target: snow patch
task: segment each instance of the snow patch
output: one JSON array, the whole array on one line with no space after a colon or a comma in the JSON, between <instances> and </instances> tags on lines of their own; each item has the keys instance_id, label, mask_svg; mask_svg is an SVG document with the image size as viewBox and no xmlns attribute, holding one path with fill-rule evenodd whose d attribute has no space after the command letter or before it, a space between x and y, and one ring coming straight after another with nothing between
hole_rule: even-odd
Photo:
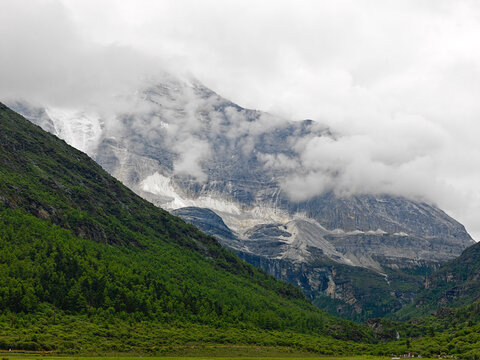
<instances>
[{"instance_id":1,"label":"snow patch","mask_svg":"<svg viewBox=\"0 0 480 360\"><path fill-rule=\"evenodd\" d=\"M387 234L387 232L381 229L378 229L374 231L372 230L370 230L365 233L368 235L382 235Z\"/></svg>"},{"instance_id":2,"label":"snow patch","mask_svg":"<svg viewBox=\"0 0 480 360\"><path fill-rule=\"evenodd\" d=\"M345 234L350 235L354 235L365 234L365 232L360 230L355 230L348 232Z\"/></svg>"},{"instance_id":3,"label":"snow patch","mask_svg":"<svg viewBox=\"0 0 480 360\"><path fill-rule=\"evenodd\" d=\"M208 208L214 211L231 213L234 214L240 214L240 210L236 205L231 202L209 196L201 196L195 199L190 199L178 192L171 180L171 179L156 172L154 174L147 177L140 183L140 187L143 191L151 193L171 200L161 204L162 207L172 210L184 207L194 206L195 207Z\"/></svg>"},{"instance_id":4,"label":"snow patch","mask_svg":"<svg viewBox=\"0 0 480 360\"><path fill-rule=\"evenodd\" d=\"M103 124L100 118L97 114L83 112L69 109L52 108L48 108L44 110L48 116L52 120L55 130L55 135L63 139L70 145L81 151L86 152L89 156L93 155L99 143L102 134Z\"/></svg>"}]
</instances>

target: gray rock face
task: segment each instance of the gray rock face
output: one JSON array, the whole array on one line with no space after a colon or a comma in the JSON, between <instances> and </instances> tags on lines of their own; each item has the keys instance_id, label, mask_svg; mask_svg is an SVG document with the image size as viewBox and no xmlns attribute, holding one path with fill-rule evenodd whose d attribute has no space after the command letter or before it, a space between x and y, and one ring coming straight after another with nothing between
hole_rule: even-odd
<instances>
[{"instance_id":1,"label":"gray rock face","mask_svg":"<svg viewBox=\"0 0 480 360\"><path fill-rule=\"evenodd\" d=\"M16 109L15 111L23 115L23 116L42 128L44 130L51 133L55 134L56 132L55 125L52 119L49 117L44 108L37 106L32 105L25 102L19 101L9 103L9 108Z\"/></svg>"},{"instance_id":2,"label":"gray rock face","mask_svg":"<svg viewBox=\"0 0 480 360\"><path fill-rule=\"evenodd\" d=\"M137 93L136 106L129 111L118 112L113 118L105 119L101 112L91 115L76 109L74 118L70 123L64 112L31 107L23 103L11 104L14 109L41 126L84 150L109 172L144 198L177 214L206 232L218 237L223 244L233 249L246 260L283 279L299 285L314 299L321 295L341 300L356 312L365 310L358 290L361 286L348 277L358 271L385 287L385 276L407 269L411 273L426 267L433 267L457 256L468 246L474 243L464 227L435 206L387 194L375 195L363 194L341 197L329 192L300 201L292 200L285 190L285 179L302 170L295 144L316 137L336 138L329 129L311 120L290 122L259 111L244 109L224 99L198 83L182 81L168 76L160 84L149 85ZM395 301L391 308L396 308L411 297L405 293L398 294L391 288L386 290Z\"/></svg>"},{"instance_id":3,"label":"gray rock face","mask_svg":"<svg viewBox=\"0 0 480 360\"><path fill-rule=\"evenodd\" d=\"M216 213L209 209L192 207L186 207L171 211L172 214L180 217L185 221L194 225L204 232L215 237L224 245L232 248L241 249L242 247L242 243L234 233L225 224L221 218Z\"/></svg>"},{"instance_id":4,"label":"gray rock face","mask_svg":"<svg viewBox=\"0 0 480 360\"><path fill-rule=\"evenodd\" d=\"M307 230L314 230L313 236L317 230L309 221L295 221L287 225L269 224L255 226L246 232L247 237L239 238L225 224L217 214L207 209L189 207L172 211L177 215L208 233L215 236L224 244L233 249L240 258L264 270L277 278L291 283L301 288L313 303L334 314L361 321L371 317L378 317L397 310L414 300L415 296L423 287L423 277L404 273L387 263L385 273L366 268L348 265L340 256L333 262L331 253L327 256L321 248L305 245L301 240L309 236L296 232L297 226L301 229L306 225ZM289 251L296 256L303 251L299 246L309 251L310 261L300 261L281 255ZM428 264L416 263L410 267L427 268ZM294 242L293 236L299 237L296 245L289 245L288 241ZM395 264L400 263L397 258ZM330 250L334 247L330 245Z\"/></svg>"}]
</instances>

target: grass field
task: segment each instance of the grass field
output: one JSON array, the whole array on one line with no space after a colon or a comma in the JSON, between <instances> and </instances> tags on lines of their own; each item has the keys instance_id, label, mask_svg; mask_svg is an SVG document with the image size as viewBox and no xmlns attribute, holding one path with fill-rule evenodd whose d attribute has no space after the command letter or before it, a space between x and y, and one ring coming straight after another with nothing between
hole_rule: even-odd
<instances>
[{"instance_id":1,"label":"grass field","mask_svg":"<svg viewBox=\"0 0 480 360\"><path fill-rule=\"evenodd\" d=\"M220 356L176 356L154 357L147 357L150 360L206 360L210 359L221 360L235 359L250 360L278 360L291 359L326 360L389 360L391 357L361 356L327 357L323 356L317 356L313 354L287 354L270 356L266 354L260 354L256 356L252 355L247 356L233 355L227 356L226 355ZM146 357L125 356L109 356L101 357L97 356L87 357L59 356L19 356L15 355L13 356L2 356L2 359L17 360L67 359L76 360L115 360L119 359L124 360L138 360L143 359Z\"/></svg>"},{"instance_id":2,"label":"grass field","mask_svg":"<svg viewBox=\"0 0 480 360\"><path fill-rule=\"evenodd\" d=\"M251 359L260 360L264 359L269 360L300 359L317 360L390 360L390 357L382 357L365 355L351 356L319 356L315 354L293 351L290 349L255 347L227 346L223 347L218 346L210 348L195 349L189 348L177 349L178 355L156 356L149 357L145 356L114 355L102 356L63 356L56 354L20 353L0 352L0 360L44 360L57 359L80 360L138 360L146 358L149 360L201 360L214 359L218 360L237 359L247 360ZM195 355L201 353L203 355Z\"/></svg>"}]
</instances>

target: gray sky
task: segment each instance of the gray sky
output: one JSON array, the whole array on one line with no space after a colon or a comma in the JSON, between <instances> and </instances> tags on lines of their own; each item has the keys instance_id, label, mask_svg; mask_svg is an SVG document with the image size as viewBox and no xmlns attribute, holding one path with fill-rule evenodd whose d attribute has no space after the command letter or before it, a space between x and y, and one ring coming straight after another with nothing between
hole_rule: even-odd
<instances>
[{"instance_id":1,"label":"gray sky","mask_svg":"<svg viewBox=\"0 0 480 360\"><path fill-rule=\"evenodd\" d=\"M132 88L140 77L155 73L160 68L188 71L214 90L242 106L264 110L292 119L310 118L324 122L343 135L338 142L317 140L297 145L303 164L311 170L305 179L291 179L291 188L312 189L306 196L327 188L330 180L324 177L324 168L338 168L343 175L334 184L339 193L370 192L379 189L400 195L422 197L438 205L464 224L475 239L480 240L480 44L480 2L459 0L403 1L376 0L287 1L133 0L0 0L0 77L0 97L17 96L65 105L86 104L94 98L108 98L111 89Z\"/></svg>"}]
</instances>

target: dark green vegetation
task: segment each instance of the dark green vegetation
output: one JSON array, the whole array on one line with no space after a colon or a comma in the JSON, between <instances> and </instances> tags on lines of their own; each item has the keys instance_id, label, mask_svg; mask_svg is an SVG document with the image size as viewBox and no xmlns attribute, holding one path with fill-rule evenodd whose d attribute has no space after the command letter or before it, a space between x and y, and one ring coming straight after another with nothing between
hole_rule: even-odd
<instances>
[{"instance_id":1,"label":"dark green vegetation","mask_svg":"<svg viewBox=\"0 0 480 360\"><path fill-rule=\"evenodd\" d=\"M456 307L465 306L474 302L480 299L480 242L466 249L461 256L456 259L445 264L437 271L428 276L425 283L425 288L416 299L415 303L401 310L396 316L401 319L427 315L440 307Z\"/></svg>"},{"instance_id":2,"label":"dark green vegetation","mask_svg":"<svg viewBox=\"0 0 480 360\"><path fill-rule=\"evenodd\" d=\"M364 322L370 318L382 317L395 312L414 301L416 296L424 288L425 274L433 271L433 266L429 266L394 269L387 267L383 270L383 274L373 270L365 268L340 264L327 258L321 260L317 259L309 263L297 264L281 259L267 259L244 252L236 251L237 255L246 261L271 273L277 278L298 285L312 302L321 309L333 315L358 322ZM314 277L307 276L314 273Z\"/></svg>"},{"instance_id":3,"label":"dark green vegetation","mask_svg":"<svg viewBox=\"0 0 480 360\"><path fill-rule=\"evenodd\" d=\"M297 347L329 353L342 353L366 351L367 345L347 343L335 339L371 342L374 335L365 327L333 318L312 306L295 287L275 280L263 272L245 263L219 245L216 240L137 196L103 170L86 155L74 149L61 140L44 132L4 106L0 105L0 348L57 349L64 351L92 351L96 349L130 351L157 352L163 346L174 344L234 343Z\"/></svg>"},{"instance_id":4,"label":"dark green vegetation","mask_svg":"<svg viewBox=\"0 0 480 360\"><path fill-rule=\"evenodd\" d=\"M313 294L313 303L323 310L341 317L364 323L368 319L382 317L399 310L406 305L414 301L416 295L423 289L424 277L423 272L432 271L431 268L394 269L386 268L384 275L369 269L331 263L327 265L316 265L317 268L329 268L336 286L340 288L339 297L335 298L325 295ZM348 298L341 296L347 294Z\"/></svg>"},{"instance_id":5,"label":"dark green vegetation","mask_svg":"<svg viewBox=\"0 0 480 360\"><path fill-rule=\"evenodd\" d=\"M369 323L372 329L377 333L377 337L390 338L397 330L401 337L400 341L382 344L377 348L380 353L389 353L403 345L404 349L425 355L444 354L457 354L460 358L480 360L480 244L475 244L464 251L460 257L445 264L436 271L426 277L425 287L413 304L406 307L394 314L395 319L407 320L403 322L397 322L384 319Z\"/></svg>"},{"instance_id":6,"label":"dark green vegetation","mask_svg":"<svg viewBox=\"0 0 480 360\"><path fill-rule=\"evenodd\" d=\"M438 310L435 315L401 323L383 319L369 322L370 328L332 317L312 306L295 287L278 281L242 261L219 245L215 239L202 233L192 226L143 200L110 176L84 154L30 123L0 104L0 349L54 350L65 353L109 353L169 354L193 346L197 349L235 345L276 349L281 352L300 351L328 354L364 353L389 355L413 351L423 355L458 354L467 359L479 359L480 303L457 309ZM455 307L478 299L478 245L465 251L460 260L448 264L429 276L430 289L421 296L432 296L417 305L418 313L427 314L453 289L461 289L460 296L446 303ZM370 280L360 277L354 279L358 288L365 288L366 299L379 289L378 297L388 286L377 278ZM403 285L406 293L420 284L416 281L421 274L411 273L400 277L411 276L412 281ZM372 308L370 316L385 310ZM388 281L399 281L392 272Z\"/></svg>"},{"instance_id":7,"label":"dark green vegetation","mask_svg":"<svg viewBox=\"0 0 480 360\"><path fill-rule=\"evenodd\" d=\"M425 277L439 267L441 263L434 261L412 260L408 258L388 258L371 255L371 261L382 267L382 271L341 264L310 248L310 251L315 253L314 258L298 262L282 258L278 249L286 246L276 236L292 236L279 224L265 224L256 226L247 232L248 241L240 238L230 229L219 216L209 209L190 207L174 210L173 213L207 233L219 239L222 244L229 247L242 259L253 265L262 269L277 278L300 287L308 298L320 308L333 315L356 321L363 322L370 318L382 317L393 313L407 305L412 303L424 287ZM400 248L404 245L408 248L416 241L411 239L403 245L404 236L384 234L376 236L369 235L361 239L372 247L382 247L384 241L392 246ZM319 230L313 225L297 220L297 225L310 236ZM428 242L423 239L422 243L414 246L428 246ZM334 237L328 237L334 241L339 240ZM342 242L348 243L347 239Z\"/></svg>"},{"instance_id":8,"label":"dark green vegetation","mask_svg":"<svg viewBox=\"0 0 480 360\"><path fill-rule=\"evenodd\" d=\"M441 268L426 277L425 288L418 296L413 304L406 307L394 314L395 319L407 320L403 322L397 322L381 319L383 336L391 336L393 331L398 331L403 339L404 348L424 355L443 354L457 354L460 358L476 360L480 359L480 244L475 244L464 251L460 257L443 265ZM384 344L377 348L380 353L387 353L392 350L398 348L400 342Z\"/></svg>"},{"instance_id":9,"label":"dark green vegetation","mask_svg":"<svg viewBox=\"0 0 480 360\"><path fill-rule=\"evenodd\" d=\"M289 358L299 360L307 359L310 360L386 360L390 358L367 355L345 356L321 356L308 353L277 351L275 348L273 352L264 352L265 348L221 346L204 348L200 354L196 348L190 348L178 350L166 355L149 357L149 360L206 360L211 359L224 360L240 358L243 360L285 360ZM33 353L23 354L1 353L0 354L4 360L36 360L47 359L49 356L40 356ZM118 356L108 355L107 356L69 357L75 360L118 360ZM143 360L141 356L122 356L121 360Z\"/></svg>"},{"instance_id":10,"label":"dark green vegetation","mask_svg":"<svg viewBox=\"0 0 480 360\"><path fill-rule=\"evenodd\" d=\"M377 338L387 340L399 336L399 341L381 342L376 346L375 354L397 354L411 352L425 356L446 355L455 355L463 359L471 359L476 360L480 358L480 301L459 309L445 308L440 308L431 315L402 322L398 322L385 319L371 319L367 323L376 333Z\"/></svg>"}]
</instances>

